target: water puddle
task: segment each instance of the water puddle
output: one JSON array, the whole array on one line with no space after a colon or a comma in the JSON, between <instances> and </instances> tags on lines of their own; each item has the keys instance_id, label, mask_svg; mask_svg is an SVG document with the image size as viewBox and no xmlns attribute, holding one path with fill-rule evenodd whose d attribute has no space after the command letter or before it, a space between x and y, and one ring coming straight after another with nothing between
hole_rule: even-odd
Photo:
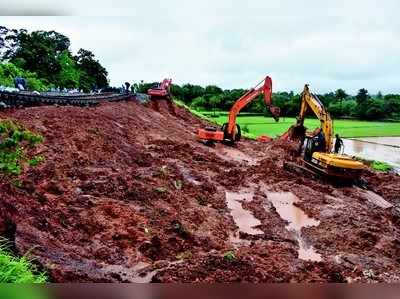
<instances>
[{"instance_id":1,"label":"water puddle","mask_svg":"<svg viewBox=\"0 0 400 299\"><path fill-rule=\"evenodd\" d=\"M263 231L253 227L260 225L261 223L250 211L246 210L242 207L242 201L252 201L254 194L253 192L246 193L236 192L226 192L226 198L227 204L235 223L239 227L239 231L252 235L256 235L265 233ZM239 236L233 236L237 238Z\"/></svg>"},{"instance_id":2,"label":"water puddle","mask_svg":"<svg viewBox=\"0 0 400 299\"><path fill-rule=\"evenodd\" d=\"M308 244L304 239L301 234L301 229L304 227L318 226L320 222L308 216L299 208L293 204L299 200L293 193L289 192L266 192L267 196L269 200L275 208L277 212L283 220L290 222L286 227L287 230L292 233L295 238L298 242L299 248L298 252L299 256L299 259L314 261L321 261L322 259L321 255L317 253L312 245Z\"/></svg>"},{"instance_id":3,"label":"water puddle","mask_svg":"<svg viewBox=\"0 0 400 299\"><path fill-rule=\"evenodd\" d=\"M367 190L368 191L363 191L362 196L368 201L375 205L384 209L391 208L393 205L387 201L379 195L371 191Z\"/></svg>"}]
</instances>

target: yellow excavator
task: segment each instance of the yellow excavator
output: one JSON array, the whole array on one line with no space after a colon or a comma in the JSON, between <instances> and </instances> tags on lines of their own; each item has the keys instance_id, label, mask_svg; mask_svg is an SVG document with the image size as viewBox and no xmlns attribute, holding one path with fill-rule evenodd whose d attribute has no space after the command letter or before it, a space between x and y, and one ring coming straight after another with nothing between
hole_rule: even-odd
<instances>
[{"instance_id":1,"label":"yellow excavator","mask_svg":"<svg viewBox=\"0 0 400 299\"><path fill-rule=\"evenodd\" d=\"M316 173L333 178L345 180L358 180L364 167L363 163L357 161L346 155L332 152L333 142L333 125L332 120L328 112L322 103L316 95L310 93L309 86L305 85L304 89L301 95L301 103L300 112L295 125L290 128L281 138L283 139L300 140L300 149L303 153L303 160L306 167ZM307 133L304 124L304 120L309 109L316 115L320 122L320 127L311 134ZM291 168L296 167L293 163L287 162L284 167Z\"/></svg>"}]
</instances>

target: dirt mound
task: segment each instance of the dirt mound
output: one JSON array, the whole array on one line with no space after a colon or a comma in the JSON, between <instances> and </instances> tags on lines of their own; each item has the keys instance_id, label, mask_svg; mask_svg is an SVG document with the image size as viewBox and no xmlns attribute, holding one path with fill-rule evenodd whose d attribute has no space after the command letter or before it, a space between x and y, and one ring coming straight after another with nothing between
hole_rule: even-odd
<instances>
[{"instance_id":1,"label":"dirt mound","mask_svg":"<svg viewBox=\"0 0 400 299\"><path fill-rule=\"evenodd\" d=\"M194 117L186 110L176 107L171 111L167 103L159 102L158 111L131 101L105 104L91 108L67 107L36 107L0 113L1 117L14 119L43 136L46 140L36 151L46 157L41 164L23 174L18 185L3 180L0 185L1 202L0 207L0 233L15 242L15 250L22 255L29 252L47 269L54 281L126 281L147 282L152 281L245 281L258 282L281 281L338 281L351 280L396 281L399 276L399 224L397 210L400 200L398 196L399 177L370 173L368 177L372 190L394 205L389 209L378 208L366 199L363 189L352 187L339 188L284 170L283 165L284 160L299 161L295 145L282 141L267 143L244 140L234 148L218 144L214 147L206 147L196 140L197 129L204 126L204 122ZM268 192L291 192L299 198L297 205L310 216L320 220L319 226L303 228L304 241L313 245L323 258L319 263L298 259L298 243L294 235L284 227L288 225L269 202ZM243 232L227 203L226 192L250 192L252 200L240 202L240 206L260 223L257 227L261 234L253 235Z\"/></svg>"}]
</instances>

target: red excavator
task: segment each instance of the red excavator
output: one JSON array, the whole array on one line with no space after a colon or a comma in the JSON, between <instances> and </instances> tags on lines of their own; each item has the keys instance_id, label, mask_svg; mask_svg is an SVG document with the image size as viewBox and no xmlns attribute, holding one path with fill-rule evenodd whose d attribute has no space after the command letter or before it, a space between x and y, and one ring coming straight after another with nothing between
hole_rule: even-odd
<instances>
[{"instance_id":1,"label":"red excavator","mask_svg":"<svg viewBox=\"0 0 400 299\"><path fill-rule=\"evenodd\" d=\"M212 127L208 127L204 129L199 129L198 134L198 138L206 144L211 144L214 142L223 142L229 145L232 145L241 139L241 131L240 127L236 122L236 117L243 108L261 94L264 94L264 102L269 109L275 121L279 121L280 108L272 105L272 80L268 75L264 80L248 91L234 103L229 113L228 123L226 123L219 129Z\"/></svg>"},{"instance_id":2,"label":"red excavator","mask_svg":"<svg viewBox=\"0 0 400 299\"><path fill-rule=\"evenodd\" d=\"M171 82L172 84L172 79L165 78L161 83L157 83L152 86L148 91L148 95L150 96L151 105L154 110L159 111L159 106L158 101L162 100L166 100L168 105L169 112L175 115L175 110L173 106L172 98L170 90Z\"/></svg>"},{"instance_id":3,"label":"red excavator","mask_svg":"<svg viewBox=\"0 0 400 299\"><path fill-rule=\"evenodd\" d=\"M164 79L161 83L157 83L152 86L148 91L148 94L152 100L163 99L170 100L171 96L170 95L170 88L172 81L172 79Z\"/></svg>"}]
</instances>

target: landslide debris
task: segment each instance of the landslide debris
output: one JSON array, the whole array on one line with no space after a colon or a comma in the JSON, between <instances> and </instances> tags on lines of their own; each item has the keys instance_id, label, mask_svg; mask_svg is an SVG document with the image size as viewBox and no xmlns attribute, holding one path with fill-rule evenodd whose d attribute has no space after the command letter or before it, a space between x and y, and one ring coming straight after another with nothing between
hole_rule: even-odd
<instances>
[{"instance_id":1,"label":"landslide debris","mask_svg":"<svg viewBox=\"0 0 400 299\"><path fill-rule=\"evenodd\" d=\"M58 282L115 281L154 282L300 282L399 281L400 264L399 177L371 172L366 173L370 189L392 204L390 209L381 209L365 199L365 190L355 187L338 187L285 170L283 161L298 161L295 145L282 141L267 143L245 140L232 148L220 144L208 148L196 140L196 130L206 124L184 109L176 107L173 115L166 103L160 102L159 112L134 101L114 103L106 103L91 108L43 106L0 112L1 117L14 120L42 136L44 140L40 147L40 153L47 158L38 165L20 175L21 184L17 186L3 180L0 184L0 233L14 242L16 251L21 255L29 252L49 273L52 280ZM319 220L319 226L302 228L302 237L322 255L322 262L299 260L297 239L286 229L287 223L279 215L268 199L267 192L291 192L299 198L297 205L309 216ZM261 223L257 228L262 234L253 235L240 232L225 199L225 192L253 192L252 200L240 201L242 208L250 212Z\"/></svg>"}]
</instances>

